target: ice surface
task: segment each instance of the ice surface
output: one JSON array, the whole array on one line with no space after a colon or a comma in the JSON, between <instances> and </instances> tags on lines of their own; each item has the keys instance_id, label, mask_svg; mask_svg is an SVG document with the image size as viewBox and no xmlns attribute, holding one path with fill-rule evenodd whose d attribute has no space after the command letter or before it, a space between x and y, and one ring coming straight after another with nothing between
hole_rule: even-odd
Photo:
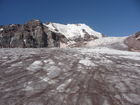
<instances>
[{"instance_id":1,"label":"ice surface","mask_svg":"<svg viewBox=\"0 0 140 105\"><path fill-rule=\"evenodd\" d=\"M93 40L92 40L86 43L85 47L92 47L92 48L100 46L105 47L109 47L119 49L125 49L128 47L124 44L124 40L128 37L104 37L99 39Z\"/></svg>"},{"instance_id":2,"label":"ice surface","mask_svg":"<svg viewBox=\"0 0 140 105\"><path fill-rule=\"evenodd\" d=\"M139 105L140 101L140 52L134 52L124 51L103 47L96 47L94 48L77 48L69 49L71 48L62 49L58 48L48 49L17 49L19 48L11 49L0 49L0 98L0 103L3 105L30 105L31 103L34 105L39 105L39 103L43 105L61 105L63 102L63 105Z\"/></svg>"}]
</instances>

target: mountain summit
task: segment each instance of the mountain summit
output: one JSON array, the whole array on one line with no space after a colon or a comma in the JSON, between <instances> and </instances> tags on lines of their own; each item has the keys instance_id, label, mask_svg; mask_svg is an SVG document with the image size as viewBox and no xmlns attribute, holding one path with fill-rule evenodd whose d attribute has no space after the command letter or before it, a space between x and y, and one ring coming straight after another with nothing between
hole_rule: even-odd
<instances>
[{"instance_id":1,"label":"mountain summit","mask_svg":"<svg viewBox=\"0 0 140 105\"><path fill-rule=\"evenodd\" d=\"M74 44L77 42L81 41L85 41L97 39L102 37L104 36L100 33L95 31L88 26L84 24L69 24L65 25L56 23L43 23L40 21L35 19L30 21L25 24L15 24L4 26L0 26L0 47L5 47L12 48L17 47L32 48L49 47L47 48L54 47L61 47L62 44L65 44L66 46L73 43Z\"/></svg>"}]
</instances>

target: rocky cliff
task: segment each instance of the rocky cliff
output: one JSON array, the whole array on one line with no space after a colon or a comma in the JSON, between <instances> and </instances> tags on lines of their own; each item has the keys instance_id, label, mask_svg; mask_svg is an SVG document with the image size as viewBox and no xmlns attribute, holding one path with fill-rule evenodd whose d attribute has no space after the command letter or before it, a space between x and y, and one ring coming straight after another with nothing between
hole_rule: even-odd
<instances>
[{"instance_id":1,"label":"rocky cliff","mask_svg":"<svg viewBox=\"0 0 140 105\"><path fill-rule=\"evenodd\" d=\"M129 48L130 51L140 51L140 32L138 32L133 35L128 37L124 42Z\"/></svg>"}]
</instances>

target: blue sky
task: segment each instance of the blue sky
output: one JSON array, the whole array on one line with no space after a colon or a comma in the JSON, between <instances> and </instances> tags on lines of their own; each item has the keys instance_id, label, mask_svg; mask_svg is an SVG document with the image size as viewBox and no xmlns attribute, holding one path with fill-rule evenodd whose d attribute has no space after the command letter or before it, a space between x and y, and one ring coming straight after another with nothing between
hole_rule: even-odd
<instances>
[{"instance_id":1,"label":"blue sky","mask_svg":"<svg viewBox=\"0 0 140 105\"><path fill-rule=\"evenodd\" d=\"M97 31L109 36L124 36L132 34L138 31L140 31L140 0L0 0L0 25L13 24L22 24L32 19L39 19L44 22L54 22L67 24L68 23L84 23L90 26Z\"/></svg>"}]
</instances>

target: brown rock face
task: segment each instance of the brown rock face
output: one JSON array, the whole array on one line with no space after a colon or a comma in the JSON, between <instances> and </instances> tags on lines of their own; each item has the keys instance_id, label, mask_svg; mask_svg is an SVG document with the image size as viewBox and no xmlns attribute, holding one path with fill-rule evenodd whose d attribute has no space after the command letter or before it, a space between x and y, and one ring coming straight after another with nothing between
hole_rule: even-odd
<instances>
[{"instance_id":1,"label":"brown rock face","mask_svg":"<svg viewBox=\"0 0 140 105\"><path fill-rule=\"evenodd\" d=\"M63 36L63 35L56 33L52 32L45 27L43 25L39 20L32 20L28 22L28 23L20 25L21 24L16 24L5 26L0 26L0 47L3 48L13 48L17 47L24 48L33 48L50 47L59 47L59 41L61 40L61 36Z\"/></svg>"},{"instance_id":2,"label":"brown rock face","mask_svg":"<svg viewBox=\"0 0 140 105\"><path fill-rule=\"evenodd\" d=\"M125 44L129 47L129 50L136 51L140 51L140 32L137 32L137 33L129 37L125 40Z\"/></svg>"}]
</instances>

